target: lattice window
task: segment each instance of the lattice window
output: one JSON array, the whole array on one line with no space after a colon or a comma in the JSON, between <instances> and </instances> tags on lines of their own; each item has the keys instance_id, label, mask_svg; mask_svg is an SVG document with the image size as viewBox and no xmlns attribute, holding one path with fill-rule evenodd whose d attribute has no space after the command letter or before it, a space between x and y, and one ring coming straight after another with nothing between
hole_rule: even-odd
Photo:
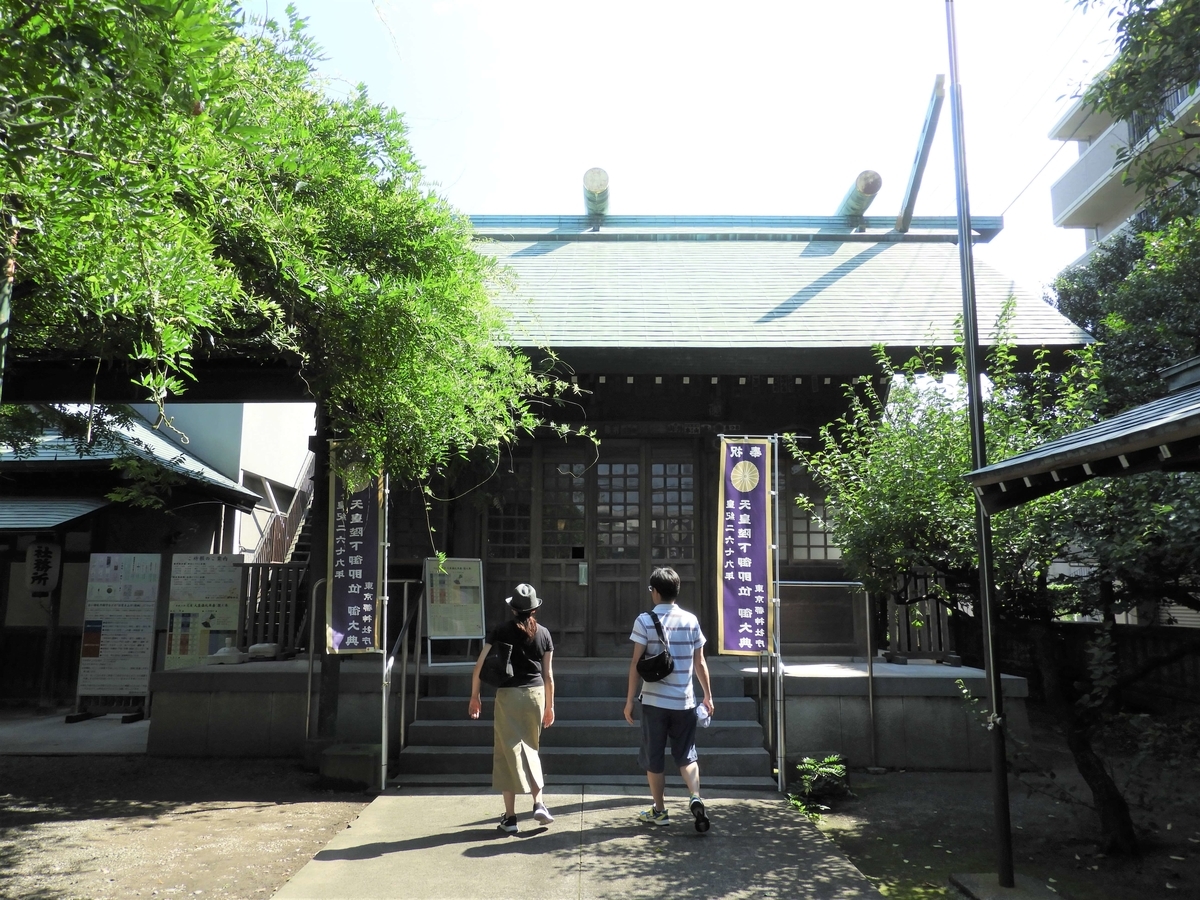
<instances>
[{"instance_id":1,"label":"lattice window","mask_svg":"<svg viewBox=\"0 0 1200 900\"><path fill-rule=\"evenodd\" d=\"M596 553L598 559L637 559L640 554L640 469L639 463L599 463L596 468L597 495L596 510L597 545Z\"/></svg>"},{"instance_id":2,"label":"lattice window","mask_svg":"<svg viewBox=\"0 0 1200 900\"><path fill-rule=\"evenodd\" d=\"M828 521L831 509L826 503L816 504L812 513L796 508L793 513L791 535L792 559L797 561L810 560L837 560L841 558L841 549L832 543L832 538L817 520Z\"/></svg>"},{"instance_id":3,"label":"lattice window","mask_svg":"<svg viewBox=\"0 0 1200 900\"><path fill-rule=\"evenodd\" d=\"M568 462L544 462L543 467L543 514L542 533L543 556L547 559L562 559L583 558L582 550L585 544L586 501L585 496L585 464Z\"/></svg>"},{"instance_id":4,"label":"lattice window","mask_svg":"<svg viewBox=\"0 0 1200 900\"><path fill-rule=\"evenodd\" d=\"M695 555L695 513L694 466L689 463L653 463L651 474L651 502L652 526L651 557L657 560L693 559Z\"/></svg>"},{"instance_id":5,"label":"lattice window","mask_svg":"<svg viewBox=\"0 0 1200 900\"><path fill-rule=\"evenodd\" d=\"M786 475L786 484L780 492L785 501L780 518L783 533L778 536L779 551L782 559L798 562L841 560L841 549L833 543L827 531L817 520L828 521L832 509L824 502L816 504L814 512L810 513L796 505L796 497L803 495L814 499L818 496L816 487L800 463L792 463Z\"/></svg>"},{"instance_id":6,"label":"lattice window","mask_svg":"<svg viewBox=\"0 0 1200 900\"><path fill-rule=\"evenodd\" d=\"M492 559L526 559L530 557L532 477L532 463L528 460L512 460L512 472L502 471L495 476L488 514L488 556Z\"/></svg>"}]
</instances>

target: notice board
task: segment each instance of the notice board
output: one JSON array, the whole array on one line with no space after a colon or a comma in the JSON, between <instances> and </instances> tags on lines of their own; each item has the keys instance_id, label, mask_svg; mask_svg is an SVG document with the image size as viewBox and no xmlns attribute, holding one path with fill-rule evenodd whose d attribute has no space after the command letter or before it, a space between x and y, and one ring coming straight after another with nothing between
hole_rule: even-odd
<instances>
[{"instance_id":1,"label":"notice board","mask_svg":"<svg viewBox=\"0 0 1200 900\"><path fill-rule=\"evenodd\" d=\"M218 554L175 554L172 563L164 669L201 665L204 657L215 653L224 646L226 638L236 639L242 576L242 570L237 564L242 560L240 555Z\"/></svg>"},{"instance_id":2,"label":"notice board","mask_svg":"<svg viewBox=\"0 0 1200 900\"><path fill-rule=\"evenodd\" d=\"M480 559L456 558L443 559L441 567L437 558L426 558L424 571L427 627L429 639L473 638L485 638L482 578L482 564Z\"/></svg>"},{"instance_id":3,"label":"notice board","mask_svg":"<svg viewBox=\"0 0 1200 900\"><path fill-rule=\"evenodd\" d=\"M77 694L81 696L145 696L148 692L153 650L161 558L159 554L92 554L90 560Z\"/></svg>"}]
</instances>

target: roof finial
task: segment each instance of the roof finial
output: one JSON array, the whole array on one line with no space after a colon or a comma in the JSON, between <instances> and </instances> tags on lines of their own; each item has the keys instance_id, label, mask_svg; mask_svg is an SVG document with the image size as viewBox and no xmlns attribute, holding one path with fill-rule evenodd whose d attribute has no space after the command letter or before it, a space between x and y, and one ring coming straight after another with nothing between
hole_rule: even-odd
<instances>
[{"instance_id":1,"label":"roof finial","mask_svg":"<svg viewBox=\"0 0 1200 900\"><path fill-rule=\"evenodd\" d=\"M609 175L604 169L597 167L592 167L585 172L583 178L584 195L586 211L597 225L607 213L609 194Z\"/></svg>"}]
</instances>

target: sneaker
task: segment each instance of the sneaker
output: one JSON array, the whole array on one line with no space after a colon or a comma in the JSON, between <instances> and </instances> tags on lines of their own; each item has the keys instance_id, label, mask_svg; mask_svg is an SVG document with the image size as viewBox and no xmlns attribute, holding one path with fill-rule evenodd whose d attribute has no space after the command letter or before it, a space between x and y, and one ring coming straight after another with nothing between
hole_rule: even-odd
<instances>
[{"instance_id":1,"label":"sneaker","mask_svg":"<svg viewBox=\"0 0 1200 900\"><path fill-rule=\"evenodd\" d=\"M695 819L695 827L697 831L702 833L708 831L710 827L710 823L706 813L705 806L699 795L692 795L690 803L690 810Z\"/></svg>"},{"instance_id":2,"label":"sneaker","mask_svg":"<svg viewBox=\"0 0 1200 900\"><path fill-rule=\"evenodd\" d=\"M497 827L501 831L510 834L515 834L519 832L516 815L511 816L503 815Z\"/></svg>"},{"instance_id":3,"label":"sneaker","mask_svg":"<svg viewBox=\"0 0 1200 900\"><path fill-rule=\"evenodd\" d=\"M665 809L659 810L652 806L648 809L643 811L638 814L638 818L639 822L653 824L659 826L667 826L670 824L668 812Z\"/></svg>"},{"instance_id":4,"label":"sneaker","mask_svg":"<svg viewBox=\"0 0 1200 900\"><path fill-rule=\"evenodd\" d=\"M549 811L543 803L540 802L534 805L533 812L533 818L542 825L548 825L554 821L554 817Z\"/></svg>"}]
</instances>

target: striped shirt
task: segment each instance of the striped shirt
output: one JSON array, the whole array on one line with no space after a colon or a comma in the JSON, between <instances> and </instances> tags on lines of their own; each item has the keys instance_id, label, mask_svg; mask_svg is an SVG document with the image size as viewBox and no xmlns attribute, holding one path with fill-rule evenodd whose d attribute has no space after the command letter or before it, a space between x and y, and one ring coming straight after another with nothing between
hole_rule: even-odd
<instances>
[{"instance_id":1,"label":"striped shirt","mask_svg":"<svg viewBox=\"0 0 1200 900\"><path fill-rule=\"evenodd\" d=\"M654 611L658 616L666 637L675 666L674 671L662 681L651 683L643 682L641 698L643 704L670 709L691 709L697 705L693 685L693 663L695 650L703 647L706 641L696 616L672 603L655 605ZM646 654L653 655L661 651L661 645L653 621L648 613L642 613L636 619L630 637L631 641L646 646Z\"/></svg>"}]
</instances>

